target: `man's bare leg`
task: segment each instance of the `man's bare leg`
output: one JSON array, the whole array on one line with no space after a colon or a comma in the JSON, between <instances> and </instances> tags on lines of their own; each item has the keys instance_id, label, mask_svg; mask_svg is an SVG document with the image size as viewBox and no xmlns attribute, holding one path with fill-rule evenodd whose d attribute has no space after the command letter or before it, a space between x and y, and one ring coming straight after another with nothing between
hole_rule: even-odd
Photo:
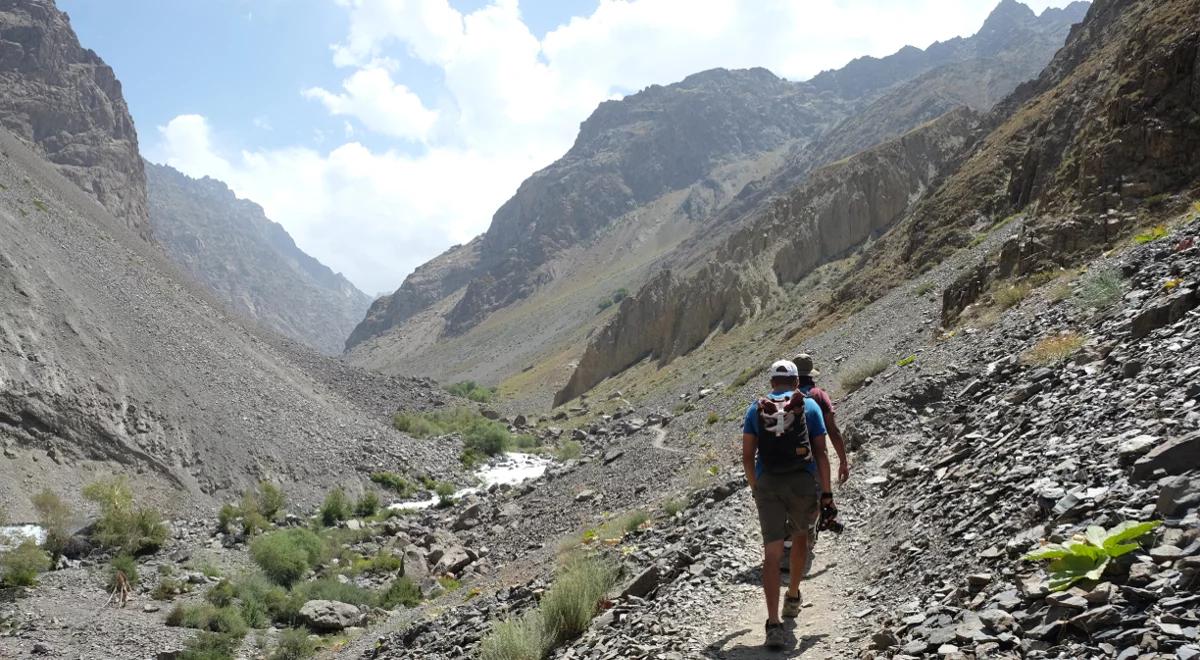
<instances>
[{"instance_id":1,"label":"man's bare leg","mask_svg":"<svg viewBox=\"0 0 1200 660\"><path fill-rule=\"evenodd\" d=\"M781 621L779 613L780 567L784 546L783 539L764 544L763 581L763 586L767 607L769 623L777 623ZM792 570L797 570L793 559ZM793 557L799 553L793 552ZM804 563L800 563L801 569Z\"/></svg>"},{"instance_id":2,"label":"man's bare leg","mask_svg":"<svg viewBox=\"0 0 1200 660\"><path fill-rule=\"evenodd\" d=\"M792 533L792 551L789 558L789 586L786 596L794 598L799 595L799 587L804 575L808 554L808 533Z\"/></svg>"}]
</instances>

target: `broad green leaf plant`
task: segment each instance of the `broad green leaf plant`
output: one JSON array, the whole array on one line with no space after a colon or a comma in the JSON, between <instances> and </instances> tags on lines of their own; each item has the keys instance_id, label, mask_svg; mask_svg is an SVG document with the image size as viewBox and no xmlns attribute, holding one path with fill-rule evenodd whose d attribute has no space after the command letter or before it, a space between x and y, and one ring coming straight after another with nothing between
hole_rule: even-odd
<instances>
[{"instance_id":1,"label":"broad green leaf plant","mask_svg":"<svg viewBox=\"0 0 1200 660\"><path fill-rule=\"evenodd\" d=\"M1129 553L1139 548L1138 539L1161 525L1161 521L1138 522L1126 521L1107 531L1098 526L1089 526L1084 534L1076 536L1062 544L1048 544L1026 555L1024 559L1029 561L1052 560L1048 568L1051 591L1064 591L1080 580L1099 580L1110 560Z\"/></svg>"}]
</instances>

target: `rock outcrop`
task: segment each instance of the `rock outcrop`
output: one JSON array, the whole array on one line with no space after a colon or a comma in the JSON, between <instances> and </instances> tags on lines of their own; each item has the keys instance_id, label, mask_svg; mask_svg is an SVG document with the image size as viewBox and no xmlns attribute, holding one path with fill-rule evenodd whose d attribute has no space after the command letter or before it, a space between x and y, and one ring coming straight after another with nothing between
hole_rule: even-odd
<instances>
[{"instance_id":1,"label":"rock outcrop","mask_svg":"<svg viewBox=\"0 0 1200 660\"><path fill-rule=\"evenodd\" d=\"M761 309L779 285L797 282L816 267L839 256L896 223L942 173L951 168L970 145L979 120L976 114L964 108L888 143L813 173L808 182L741 223L741 227L714 253L720 256L686 278L664 270L633 296L623 301L618 314L593 336L566 386L555 396L556 405L574 398L608 377L645 358L654 356L662 365L695 348L716 329L727 329Z\"/></svg>"},{"instance_id":2,"label":"rock outcrop","mask_svg":"<svg viewBox=\"0 0 1200 660\"><path fill-rule=\"evenodd\" d=\"M188 275L205 285L217 299L236 313L330 355L340 354L346 337L361 318L371 300L342 276L299 249L284 228L266 217L261 207L251 201L238 199L226 185L211 178L193 179L169 167L146 163L151 222L155 239L165 248L168 256Z\"/></svg>"},{"instance_id":3,"label":"rock outcrop","mask_svg":"<svg viewBox=\"0 0 1200 660\"><path fill-rule=\"evenodd\" d=\"M144 173L134 125L115 74L92 50L81 47L66 14L56 9L53 0L0 0L0 125L31 144L71 180L142 237L149 238L148 207Z\"/></svg>"}]
</instances>

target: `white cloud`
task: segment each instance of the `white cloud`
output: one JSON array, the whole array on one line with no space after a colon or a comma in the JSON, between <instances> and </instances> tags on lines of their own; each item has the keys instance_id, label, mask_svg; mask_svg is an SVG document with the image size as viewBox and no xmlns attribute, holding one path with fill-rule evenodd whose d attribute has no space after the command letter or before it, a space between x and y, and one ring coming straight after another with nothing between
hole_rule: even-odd
<instances>
[{"instance_id":1,"label":"white cloud","mask_svg":"<svg viewBox=\"0 0 1200 660\"><path fill-rule=\"evenodd\" d=\"M388 71L378 66L368 66L357 71L343 82L345 93L337 95L320 88L313 88L303 91L306 97L319 100L331 114L355 117L371 130L394 137L417 141L424 141L437 121L438 113L425 107L419 97L405 86L393 82Z\"/></svg>"},{"instance_id":2,"label":"white cloud","mask_svg":"<svg viewBox=\"0 0 1200 660\"><path fill-rule=\"evenodd\" d=\"M600 101L656 83L666 84L706 68L764 66L790 79L803 79L862 55L885 56L907 44L920 46L976 31L997 0L886 2L882 0L602 0L592 15L576 17L539 39L524 23L517 0L495 0L470 14L457 11L445 0L336 0L350 15L346 40L331 47L334 64L348 69L341 93L315 88L302 92L335 115L356 119L366 131L421 144L419 154L371 150L356 141L371 137L348 126L342 144L325 153L305 148L241 151L236 157L214 147L204 118L184 114L162 128L164 158L190 175L211 174L228 182L239 194L258 201L293 234L301 247L370 291L396 288L406 273L454 242L463 242L486 229L491 216L526 176L568 150L581 123ZM434 103L419 97L407 83L400 61L406 54L440 73ZM1036 8L1065 5L1067 0L1040 0Z\"/></svg>"}]
</instances>

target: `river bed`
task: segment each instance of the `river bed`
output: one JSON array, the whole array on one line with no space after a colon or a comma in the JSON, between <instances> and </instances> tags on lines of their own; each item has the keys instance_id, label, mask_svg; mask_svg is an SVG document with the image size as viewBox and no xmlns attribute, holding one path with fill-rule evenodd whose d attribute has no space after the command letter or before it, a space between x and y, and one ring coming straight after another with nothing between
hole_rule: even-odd
<instances>
[{"instance_id":1,"label":"river bed","mask_svg":"<svg viewBox=\"0 0 1200 660\"><path fill-rule=\"evenodd\" d=\"M453 498L457 499L486 489L497 484L515 485L541 476L551 463L550 459L533 454L510 452L478 469L475 475L481 485L460 489L453 494ZM428 499L396 503L389 506L390 509L403 510L417 510L429 508L437 504L440 498L433 493Z\"/></svg>"}]
</instances>

